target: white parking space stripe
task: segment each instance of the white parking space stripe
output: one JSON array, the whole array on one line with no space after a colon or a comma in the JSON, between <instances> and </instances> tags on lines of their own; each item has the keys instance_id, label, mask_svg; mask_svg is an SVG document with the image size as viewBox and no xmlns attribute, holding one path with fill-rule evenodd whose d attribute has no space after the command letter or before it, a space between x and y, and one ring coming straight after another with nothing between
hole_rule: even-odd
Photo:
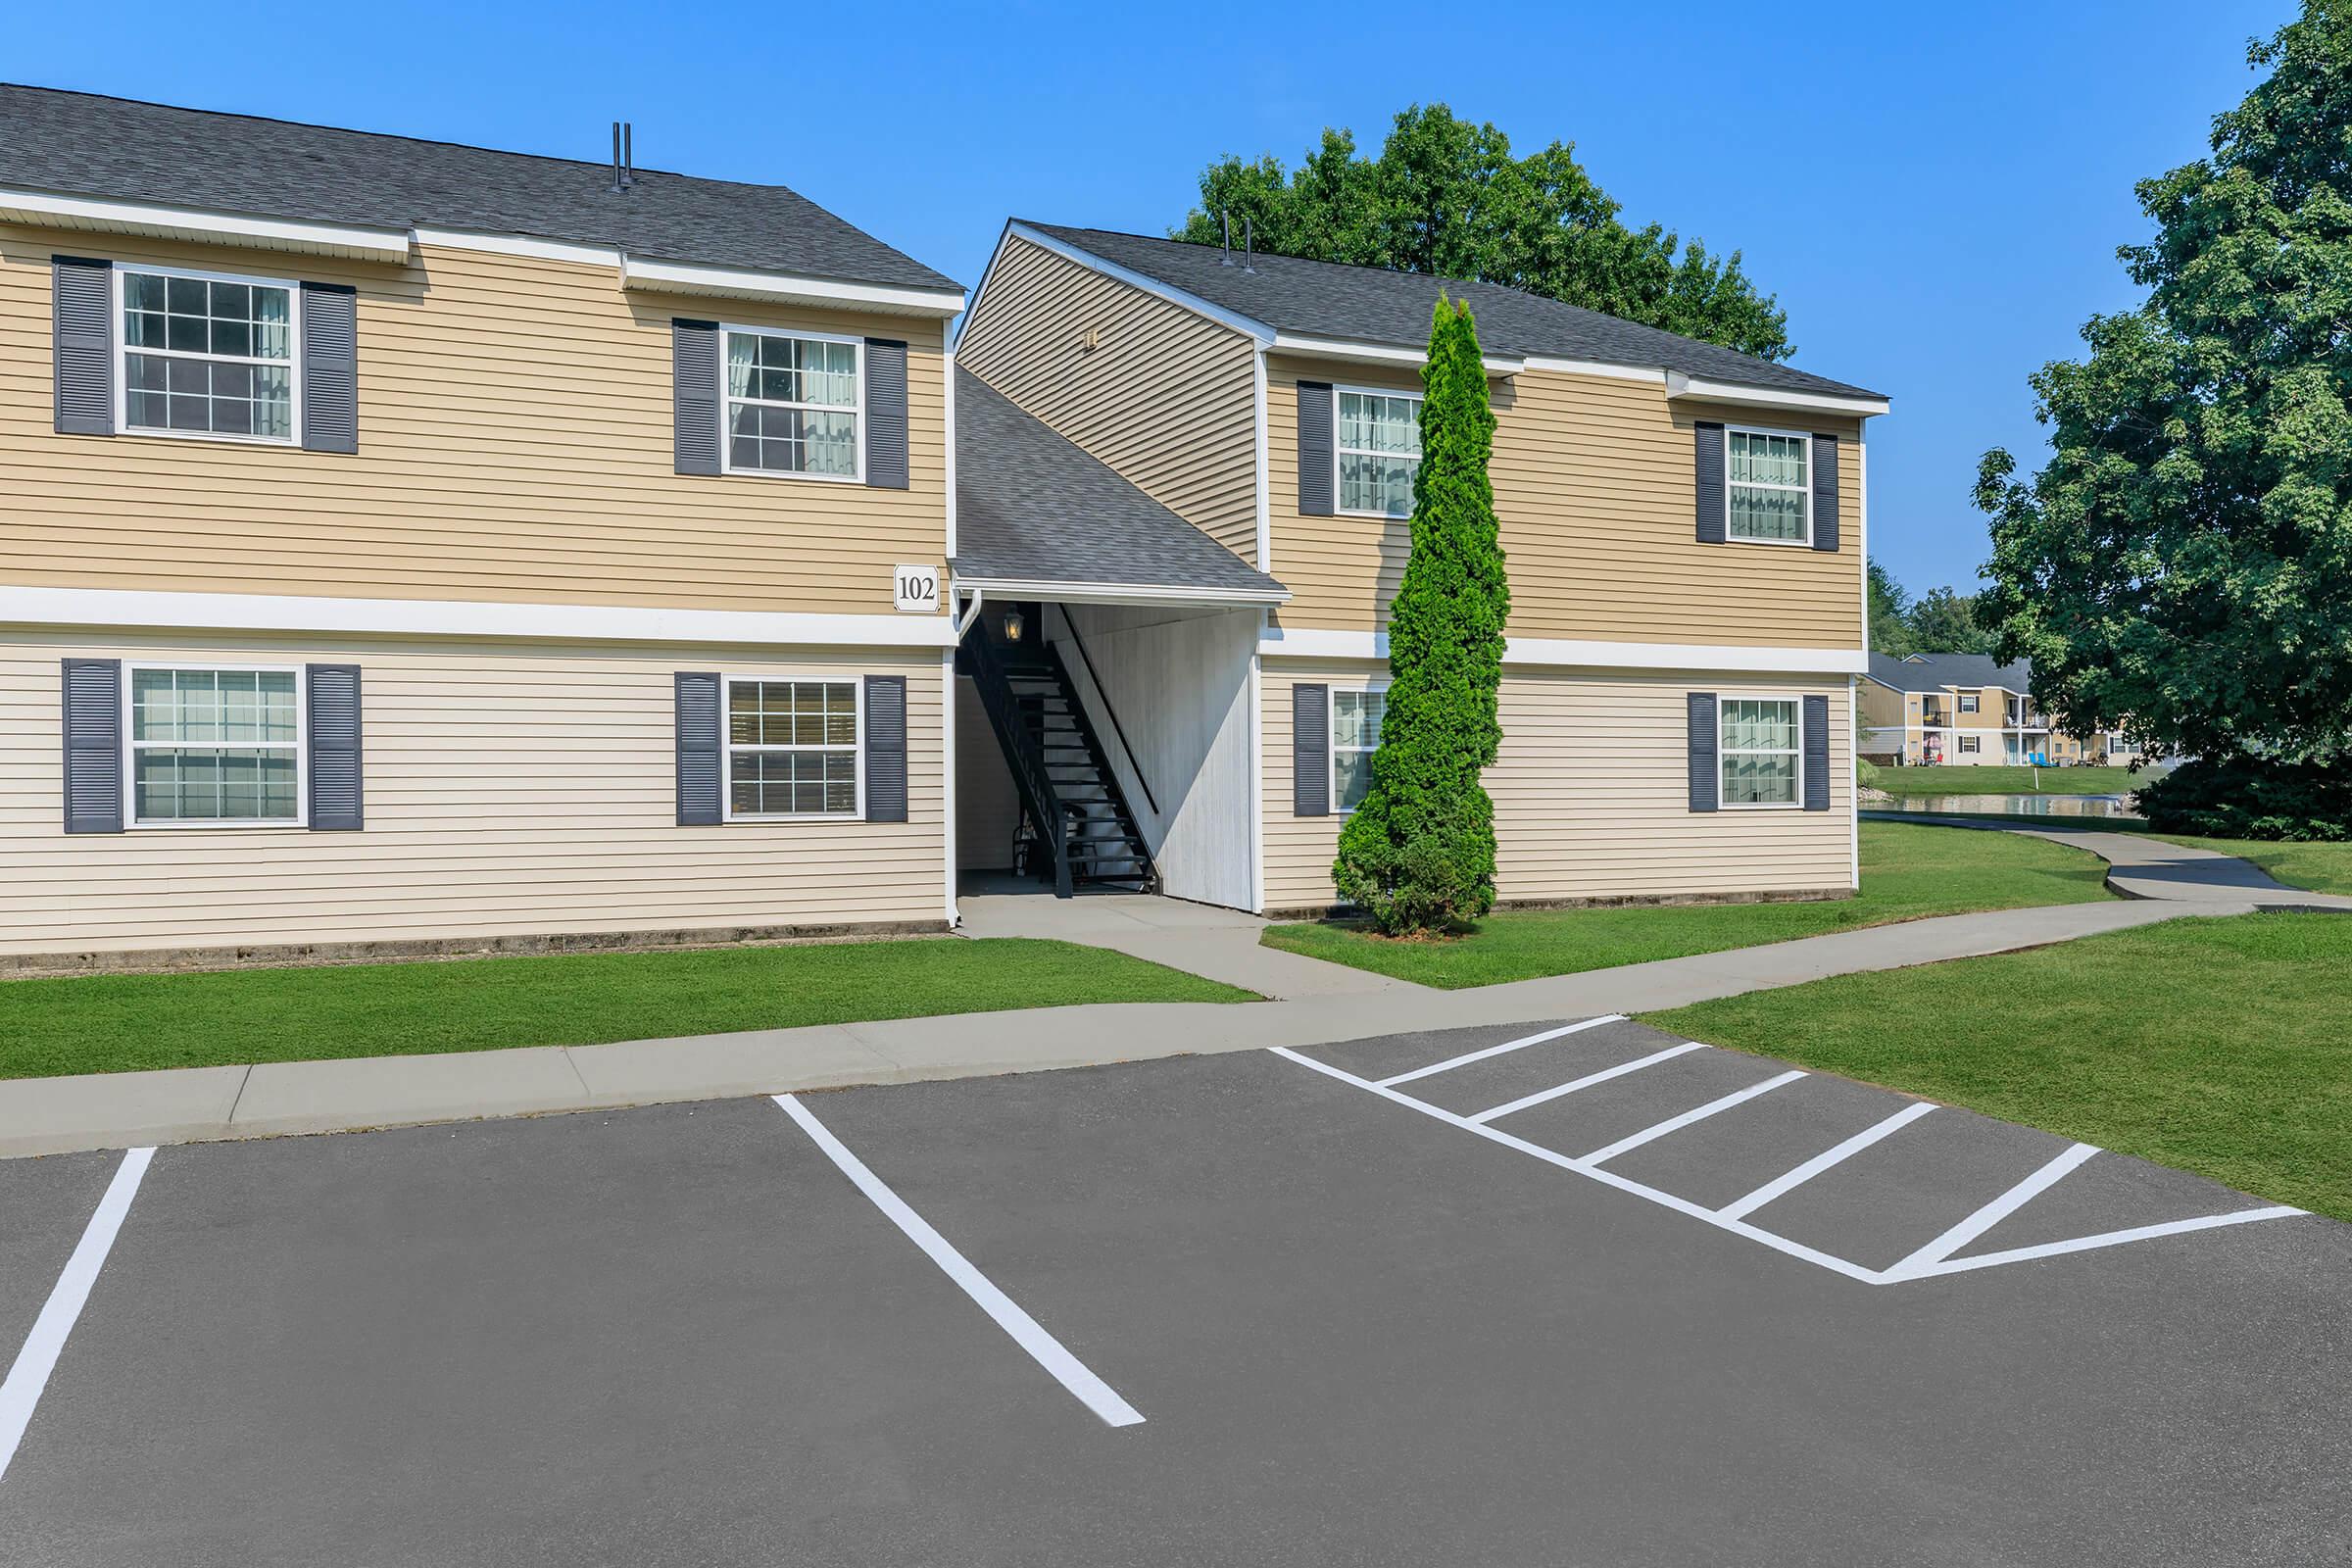
<instances>
[{"instance_id":1,"label":"white parking space stripe","mask_svg":"<svg viewBox=\"0 0 2352 1568\"><path fill-rule=\"evenodd\" d=\"M1930 1102L1917 1102L1887 1117L1716 1211L1725 1218L1739 1219L1771 1202L1936 1108Z\"/></svg>"},{"instance_id":2,"label":"white parking space stripe","mask_svg":"<svg viewBox=\"0 0 2352 1568\"><path fill-rule=\"evenodd\" d=\"M0 1388L0 1480L5 1477L49 1378L118 1235L154 1153L152 1146L127 1150Z\"/></svg>"},{"instance_id":3,"label":"white parking space stripe","mask_svg":"<svg viewBox=\"0 0 2352 1568\"><path fill-rule=\"evenodd\" d=\"M1713 1116L1806 1076L1802 1070L1789 1070L1776 1077L1726 1096L1631 1135L1583 1156L1583 1163L1595 1166L1664 1136Z\"/></svg>"},{"instance_id":4,"label":"white parking space stripe","mask_svg":"<svg viewBox=\"0 0 2352 1568\"><path fill-rule=\"evenodd\" d=\"M1472 1123L1483 1124L1704 1048L1700 1043L1689 1042L1626 1062L1476 1113L1467 1118Z\"/></svg>"},{"instance_id":5,"label":"white parking space stripe","mask_svg":"<svg viewBox=\"0 0 2352 1568\"><path fill-rule=\"evenodd\" d=\"M857 1187L1046 1370L1107 1424L1117 1428L1141 1424L1145 1418L964 1257L821 1124L792 1094L772 1097Z\"/></svg>"},{"instance_id":6,"label":"white parking space stripe","mask_svg":"<svg viewBox=\"0 0 2352 1568\"><path fill-rule=\"evenodd\" d=\"M2016 1185L1886 1271L1891 1279L1910 1279L1927 1272L2088 1160L2099 1150L2088 1144L2077 1143Z\"/></svg>"},{"instance_id":7,"label":"white parking space stripe","mask_svg":"<svg viewBox=\"0 0 2352 1568\"><path fill-rule=\"evenodd\" d=\"M1940 1262L1915 1271L1910 1278L1928 1278L2109 1247L2151 1238L2307 1214L2305 1210L2289 1206L2276 1205L2155 1224Z\"/></svg>"},{"instance_id":8,"label":"white parking space stripe","mask_svg":"<svg viewBox=\"0 0 2352 1568\"><path fill-rule=\"evenodd\" d=\"M1392 1087L1438 1074L1532 1046L1611 1023L1627 1021L1625 1015L1612 1013L1564 1026L1463 1054L1378 1081L1384 1087Z\"/></svg>"}]
</instances>

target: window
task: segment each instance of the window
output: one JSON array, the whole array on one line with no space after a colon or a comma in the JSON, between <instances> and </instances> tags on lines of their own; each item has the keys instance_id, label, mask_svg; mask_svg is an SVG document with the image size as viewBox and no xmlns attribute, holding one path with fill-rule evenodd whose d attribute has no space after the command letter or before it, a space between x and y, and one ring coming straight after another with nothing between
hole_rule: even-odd
<instances>
[{"instance_id":1,"label":"window","mask_svg":"<svg viewBox=\"0 0 2352 1568\"><path fill-rule=\"evenodd\" d=\"M1728 533L1732 539L1786 543L1806 543L1810 538L1809 436L1733 427L1726 430Z\"/></svg>"},{"instance_id":2,"label":"window","mask_svg":"<svg viewBox=\"0 0 2352 1568\"><path fill-rule=\"evenodd\" d=\"M1958 697L1958 710L1963 713L1975 713L1980 711L1980 696L1976 693L1961 693Z\"/></svg>"},{"instance_id":3,"label":"window","mask_svg":"<svg viewBox=\"0 0 2352 1568\"><path fill-rule=\"evenodd\" d=\"M859 343L854 339L730 327L725 330L726 373L727 471L763 472L854 481L862 477L860 429L862 389Z\"/></svg>"},{"instance_id":4,"label":"window","mask_svg":"<svg viewBox=\"0 0 2352 1568\"><path fill-rule=\"evenodd\" d=\"M1979 754L1981 750L1981 737L1973 735L1964 735L1958 738L1958 751L1963 754ZM2009 743L2013 752L2016 744L2013 737Z\"/></svg>"},{"instance_id":5,"label":"window","mask_svg":"<svg viewBox=\"0 0 2352 1568\"><path fill-rule=\"evenodd\" d=\"M122 404L121 427L127 431L291 443L296 439L297 339L292 284L156 270L119 268Z\"/></svg>"},{"instance_id":6,"label":"window","mask_svg":"<svg viewBox=\"0 0 2352 1568\"><path fill-rule=\"evenodd\" d=\"M851 680L733 679L727 681L727 814L730 819L807 816L854 816L859 814L859 683Z\"/></svg>"},{"instance_id":7,"label":"window","mask_svg":"<svg viewBox=\"0 0 2352 1568\"><path fill-rule=\"evenodd\" d=\"M302 722L300 672L291 668L204 668L134 666L127 668L128 741L126 762L133 822L139 825L300 825Z\"/></svg>"},{"instance_id":8,"label":"window","mask_svg":"<svg viewBox=\"0 0 2352 1568\"><path fill-rule=\"evenodd\" d=\"M1341 389L1338 393L1338 510L1343 513L1403 518L1411 514L1413 479L1420 460L1418 421L1422 400L1419 396Z\"/></svg>"},{"instance_id":9,"label":"window","mask_svg":"<svg viewBox=\"0 0 2352 1568\"><path fill-rule=\"evenodd\" d=\"M1798 800L1799 747L1799 704L1793 700L1726 697L1721 700L1721 734L1720 739L1721 804L1728 807L1797 806Z\"/></svg>"},{"instance_id":10,"label":"window","mask_svg":"<svg viewBox=\"0 0 2352 1568\"><path fill-rule=\"evenodd\" d=\"M1385 707L1385 691L1336 689L1332 692L1331 758L1332 776L1331 789L1332 809L1343 814L1355 808L1367 795L1371 778L1371 757L1378 747Z\"/></svg>"}]
</instances>

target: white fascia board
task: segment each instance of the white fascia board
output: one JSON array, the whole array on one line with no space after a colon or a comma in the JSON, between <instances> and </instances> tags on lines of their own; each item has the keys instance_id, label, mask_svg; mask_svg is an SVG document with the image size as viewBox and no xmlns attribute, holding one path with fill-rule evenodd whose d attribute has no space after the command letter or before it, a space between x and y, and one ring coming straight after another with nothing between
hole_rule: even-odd
<instances>
[{"instance_id":1,"label":"white fascia board","mask_svg":"<svg viewBox=\"0 0 2352 1568\"><path fill-rule=\"evenodd\" d=\"M75 625L150 628L630 642L930 648L954 646L952 623L943 615L715 611L616 606L405 600L24 587L0 587L0 624Z\"/></svg>"},{"instance_id":2,"label":"white fascia board","mask_svg":"<svg viewBox=\"0 0 2352 1568\"><path fill-rule=\"evenodd\" d=\"M1507 638L1504 656L1505 664L1532 667L1607 668L1852 675L1862 672L1868 656L1863 650L1517 638ZM1385 660L1390 653L1387 633L1301 628L1270 632L1259 644L1260 657L1363 660Z\"/></svg>"},{"instance_id":3,"label":"white fascia board","mask_svg":"<svg viewBox=\"0 0 2352 1568\"><path fill-rule=\"evenodd\" d=\"M1887 400L1746 386L1699 378L1669 370L1666 376L1668 398L1698 400L1740 406L1868 417L1887 414L1889 407Z\"/></svg>"},{"instance_id":4,"label":"white fascia board","mask_svg":"<svg viewBox=\"0 0 2352 1568\"><path fill-rule=\"evenodd\" d=\"M1266 344L1276 341L1275 329L1262 322L1060 240L1027 224L1014 222L1007 224L1007 236L1014 235L1076 264L1164 299Z\"/></svg>"},{"instance_id":5,"label":"white fascia board","mask_svg":"<svg viewBox=\"0 0 2352 1568\"><path fill-rule=\"evenodd\" d=\"M1525 368L1532 370L1588 375L1626 380L1661 386L1666 382L1668 372L1661 367L1645 367L1544 356L1530 355L1525 360Z\"/></svg>"},{"instance_id":6,"label":"white fascia board","mask_svg":"<svg viewBox=\"0 0 2352 1568\"><path fill-rule=\"evenodd\" d=\"M335 224L263 217L167 205L122 202L74 195L0 188L0 219L45 226L220 243L393 263L406 262L412 237L408 229Z\"/></svg>"},{"instance_id":7,"label":"white fascia board","mask_svg":"<svg viewBox=\"0 0 2352 1568\"><path fill-rule=\"evenodd\" d=\"M1293 597L1288 589L1227 589L1141 584L1072 582L1049 580L975 577L957 573L954 585L956 592L977 591L996 599L1112 605L1164 606L1224 609L1277 606Z\"/></svg>"},{"instance_id":8,"label":"white fascia board","mask_svg":"<svg viewBox=\"0 0 2352 1568\"><path fill-rule=\"evenodd\" d=\"M1342 362L1419 368L1427 361L1424 349L1355 340L1330 338L1289 333L1277 333L1270 346L1274 351ZM1528 362L1520 357L1484 355L1481 362L1490 375L1514 375L1527 367Z\"/></svg>"},{"instance_id":9,"label":"white fascia board","mask_svg":"<svg viewBox=\"0 0 2352 1568\"><path fill-rule=\"evenodd\" d=\"M623 257L617 249L520 235L480 232L419 226L413 231L417 245L467 250L617 269Z\"/></svg>"},{"instance_id":10,"label":"white fascia board","mask_svg":"<svg viewBox=\"0 0 2352 1568\"><path fill-rule=\"evenodd\" d=\"M712 267L653 260L624 255L620 262L622 286L693 295L759 300L827 308L850 308L914 316L951 318L964 310L965 296L960 289L937 289L840 281L746 269Z\"/></svg>"}]
</instances>

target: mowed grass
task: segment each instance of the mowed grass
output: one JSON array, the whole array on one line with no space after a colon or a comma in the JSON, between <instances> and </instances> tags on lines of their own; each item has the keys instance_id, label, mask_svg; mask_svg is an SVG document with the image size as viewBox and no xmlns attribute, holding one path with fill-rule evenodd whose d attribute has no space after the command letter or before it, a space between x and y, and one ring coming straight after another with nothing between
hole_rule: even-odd
<instances>
[{"instance_id":1,"label":"mowed grass","mask_svg":"<svg viewBox=\"0 0 2352 1568\"><path fill-rule=\"evenodd\" d=\"M2180 919L2027 952L1839 977L1651 1014L1644 1021L1678 1034L1932 1098L2207 1176L2272 1200L2352 1219L2352 918L2322 913Z\"/></svg>"},{"instance_id":2,"label":"mowed grass","mask_svg":"<svg viewBox=\"0 0 2352 1568\"><path fill-rule=\"evenodd\" d=\"M2352 842L2324 843L2261 841L2158 834L2154 836L2169 842L2237 857L2254 863L2283 885L2316 892L2352 895Z\"/></svg>"},{"instance_id":3,"label":"mowed grass","mask_svg":"<svg viewBox=\"0 0 2352 1568\"><path fill-rule=\"evenodd\" d=\"M90 976L0 982L0 1078L566 1045L1091 1003L1250 1001L1253 994L1112 952L1047 940L937 940L516 957L153 975Z\"/></svg>"},{"instance_id":4,"label":"mowed grass","mask_svg":"<svg viewBox=\"0 0 2352 1568\"><path fill-rule=\"evenodd\" d=\"M1491 915L1468 934L1428 940L1392 940L1344 921L1269 926L1262 939L1269 946L1435 987L1463 988L1740 948L1933 915L2103 900L2105 863L2084 851L2013 834L1913 824L1866 822L1861 825L1862 889L1850 900L1803 903L1505 911Z\"/></svg>"},{"instance_id":5,"label":"mowed grass","mask_svg":"<svg viewBox=\"0 0 2352 1568\"><path fill-rule=\"evenodd\" d=\"M2156 776L2146 771L2135 773L2124 767L2093 766L2061 768L1997 765L1962 765L1881 767L1865 763L1860 774L1863 785L1896 796L1998 794L2129 795Z\"/></svg>"}]
</instances>

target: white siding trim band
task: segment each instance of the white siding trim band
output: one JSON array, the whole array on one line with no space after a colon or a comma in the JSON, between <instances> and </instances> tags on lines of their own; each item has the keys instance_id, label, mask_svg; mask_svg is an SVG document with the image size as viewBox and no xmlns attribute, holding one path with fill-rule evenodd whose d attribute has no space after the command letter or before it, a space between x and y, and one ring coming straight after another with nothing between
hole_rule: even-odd
<instances>
[{"instance_id":1,"label":"white siding trim band","mask_svg":"<svg viewBox=\"0 0 2352 1568\"><path fill-rule=\"evenodd\" d=\"M407 261L412 237L409 229L355 226L271 219L165 205L131 203L20 189L0 189L0 219L44 226L255 245L267 248L399 263Z\"/></svg>"},{"instance_id":2,"label":"white siding trim band","mask_svg":"<svg viewBox=\"0 0 2352 1568\"><path fill-rule=\"evenodd\" d=\"M1869 658L1865 650L1517 638L1508 638L1504 658L1506 664L1572 667L1841 674L1862 673ZM1387 633L1311 629L1276 631L1259 642L1261 658L1385 660L1390 650Z\"/></svg>"},{"instance_id":3,"label":"white siding trim band","mask_svg":"<svg viewBox=\"0 0 2352 1568\"><path fill-rule=\"evenodd\" d=\"M742 612L581 605L368 599L24 587L0 588L0 624L139 627L579 640L599 642L724 643L848 647L953 648L952 622L943 615Z\"/></svg>"},{"instance_id":4,"label":"white siding trim band","mask_svg":"<svg viewBox=\"0 0 2352 1568\"><path fill-rule=\"evenodd\" d=\"M958 575L954 579L956 593L975 591L1001 599L1091 604L1228 608L1265 607L1285 603L1292 597L1288 589L1229 589L1143 584L1069 582L1053 580L1000 579Z\"/></svg>"}]
</instances>

